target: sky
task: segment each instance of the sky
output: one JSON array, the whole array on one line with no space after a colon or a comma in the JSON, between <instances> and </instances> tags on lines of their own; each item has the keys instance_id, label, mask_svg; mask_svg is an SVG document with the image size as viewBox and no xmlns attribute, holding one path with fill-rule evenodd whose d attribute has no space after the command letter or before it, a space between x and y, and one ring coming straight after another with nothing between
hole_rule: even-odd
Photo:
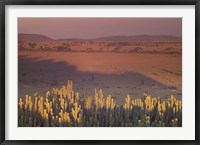
<instances>
[{"instance_id":1,"label":"sky","mask_svg":"<svg viewBox=\"0 0 200 145\"><path fill-rule=\"evenodd\" d=\"M79 38L86 39L102 37L106 36L127 35L167 35L182 36L182 18L18 18L18 33L37 34L41 34L49 37L54 39L75 38Z\"/></svg>"}]
</instances>

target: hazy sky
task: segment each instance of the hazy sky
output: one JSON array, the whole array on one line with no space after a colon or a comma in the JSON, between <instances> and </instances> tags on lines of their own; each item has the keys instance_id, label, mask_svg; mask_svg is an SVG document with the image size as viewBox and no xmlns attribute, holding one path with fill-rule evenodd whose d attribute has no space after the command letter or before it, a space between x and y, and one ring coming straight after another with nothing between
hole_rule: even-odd
<instances>
[{"instance_id":1,"label":"hazy sky","mask_svg":"<svg viewBox=\"0 0 200 145\"><path fill-rule=\"evenodd\" d=\"M171 35L182 36L182 18L18 18L18 33L42 34L54 39L65 38L95 38L104 36L125 35L141 35L145 34L152 35Z\"/></svg>"}]
</instances>

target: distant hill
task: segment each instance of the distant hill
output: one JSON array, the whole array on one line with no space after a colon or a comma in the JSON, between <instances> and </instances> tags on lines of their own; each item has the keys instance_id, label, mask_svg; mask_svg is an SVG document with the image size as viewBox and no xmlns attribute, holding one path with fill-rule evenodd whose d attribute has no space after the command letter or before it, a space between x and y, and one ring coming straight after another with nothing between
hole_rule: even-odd
<instances>
[{"instance_id":1,"label":"distant hill","mask_svg":"<svg viewBox=\"0 0 200 145\"><path fill-rule=\"evenodd\" d=\"M89 39L73 38L61 39L57 39L55 40L48 37L44 35L38 34L18 34L18 40L21 41L75 41L79 42L94 41L100 41L117 42L137 42L135 43L140 42L180 42L182 41L182 37L175 36L161 35L145 35L127 36L115 36L101 37L93 39Z\"/></svg>"},{"instance_id":2,"label":"distant hill","mask_svg":"<svg viewBox=\"0 0 200 145\"><path fill-rule=\"evenodd\" d=\"M64 38L62 39L55 39L55 41L67 41L80 42L84 42L89 41L94 39L88 39L74 38L65 38L67 39Z\"/></svg>"},{"instance_id":3,"label":"distant hill","mask_svg":"<svg viewBox=\"0 0 200 145\"><path fill-rule=\"evenodd\" d=\"M39 34L18 34L18 41L34 41L32 42L41 41L52 41L54 40L46 36Z\"/></svg>"},{"instance_id":4,"label":"distant hill","mask_svg":"<svg viewBox=\"0 0 200 145\"><path fill-rule=\"evenodd\" d=\"M94 39L94 40L99 41L111 41L126 42L180 42L182 41L182 37L162 35L138 35L134 36L116 36L102 37Z\"/></svg>"}]
</instances>

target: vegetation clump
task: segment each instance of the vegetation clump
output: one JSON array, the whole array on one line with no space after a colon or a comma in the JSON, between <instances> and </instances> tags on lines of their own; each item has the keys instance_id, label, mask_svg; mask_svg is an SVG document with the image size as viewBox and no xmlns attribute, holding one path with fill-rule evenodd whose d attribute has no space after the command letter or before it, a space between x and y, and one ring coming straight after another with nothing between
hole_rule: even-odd
<instances>
[{"instance_id":1,"label":"vegetation clump","mask_svg":"<svg viewBox=\"0 0 200 145\"><path fill-rule=\"evenodd\" d=\"M152 98L146 94L141 98L131 100L131 98L128 94L125 99L125 103L121 106L117 104L115 100L109 95L105 98L102 90L96 90L95 88L94 96L89 96L83 99L81 99L78 92L74 92L72 86L73 86L72 81L68 81L67 85L59 89L54 88L50 91L47 91L45 96L41 96L36 92L33 97L26 95L25 98L19 98L18 106L18 126L21 127L182 127L182 101L179 100L172 96L166 101L162 101L160 97Z\"/></svg>"}]
</instances>

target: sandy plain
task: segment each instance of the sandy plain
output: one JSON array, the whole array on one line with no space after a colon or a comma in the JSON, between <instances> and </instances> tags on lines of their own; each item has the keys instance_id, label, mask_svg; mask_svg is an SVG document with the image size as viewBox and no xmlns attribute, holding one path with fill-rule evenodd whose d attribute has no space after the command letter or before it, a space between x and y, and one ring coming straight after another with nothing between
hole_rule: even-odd
<instances>
[{"instance_id":1,"label":"sandy plain","mask_svg":"<svg viewBox=\"0 0 200 145\"><path fill-rule=\"evenodd\" d=\"M128 93L133 98L138 98L142 97L144 93L147 93L153 97L160 97L164 99L169 97L170 95L174 95L180 99L182 98L182 54L144 54L140 53L136 54L125 53L103 52L62 52L40 51L27 51L19 50L18 55L18 74L19 80L18 85L19 89L18 96L23 98L26 94L33 95L36 91L43 96L47 90L51 90L53 88L59 88L66 84L68 80L72 80L74 85L73 86L74 90L79 92L82 98L83 97L94 94L94 90L95 88L103 90L105 96L110 95L114 97L118 103L122 104Z\"/></svg>"}]
</instances>

